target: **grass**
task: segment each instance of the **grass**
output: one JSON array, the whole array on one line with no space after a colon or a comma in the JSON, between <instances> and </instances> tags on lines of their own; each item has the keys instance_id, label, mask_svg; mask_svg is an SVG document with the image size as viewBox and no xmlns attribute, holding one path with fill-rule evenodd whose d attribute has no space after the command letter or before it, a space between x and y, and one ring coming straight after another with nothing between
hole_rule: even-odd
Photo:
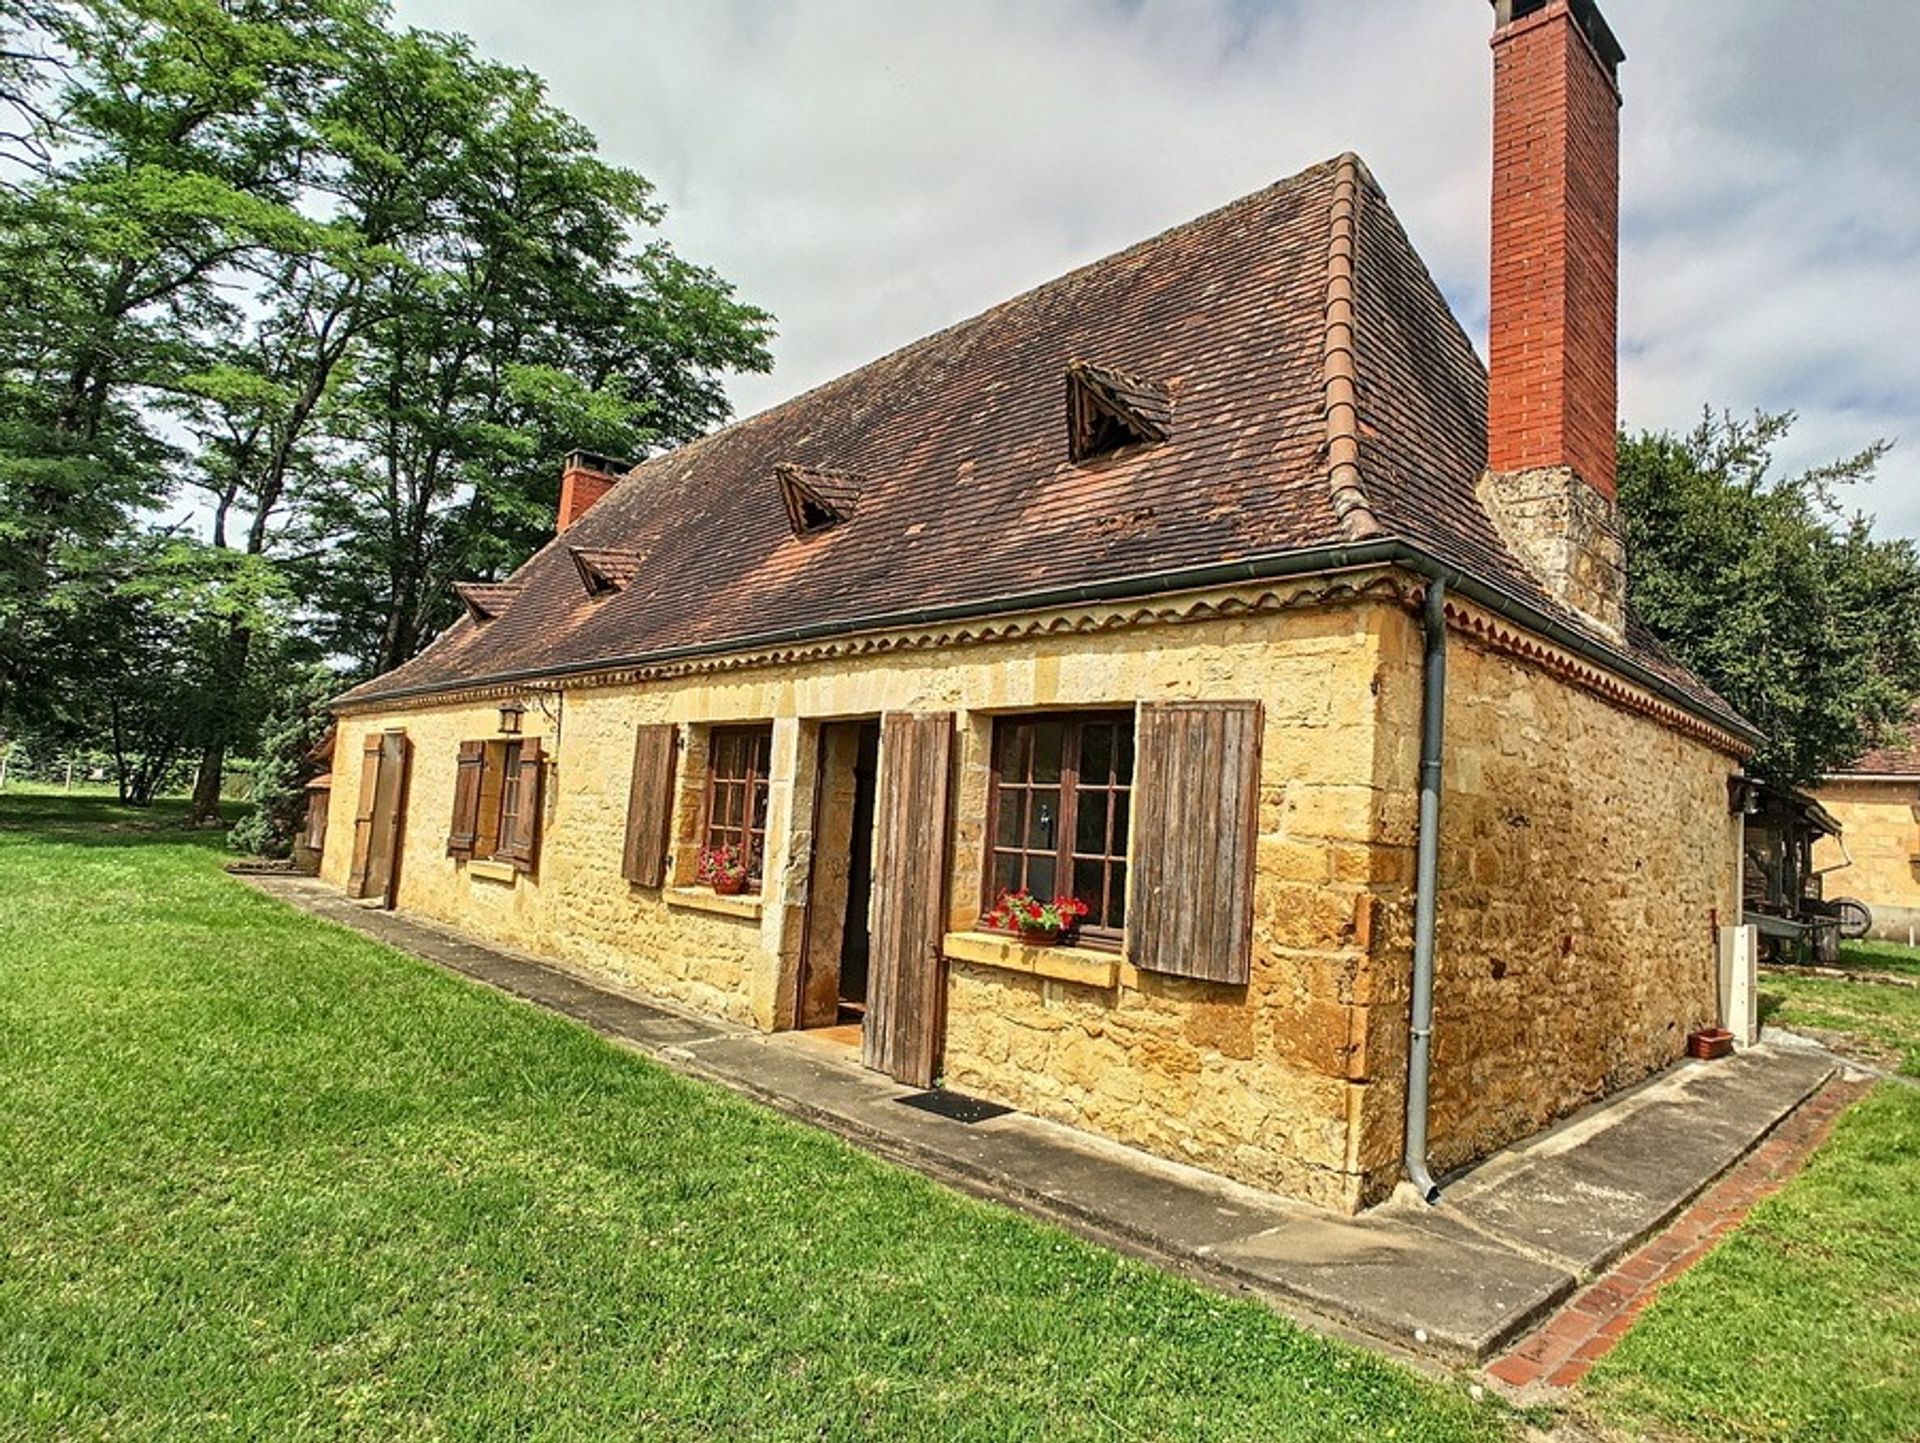
<instances>
[{"instance_id":1,"label":"grass","mask_svg":"<svg viewBox=\"0 0 1920 1443\"><path fill-rule=\"evenodd\" d=\"M303 1438L1465 1439L1511 1437L1512 1414L1366 1354L1311 1335L1257 1305L1221 1298L1003 1210L978 1203L608 1045L584 1031L267 900L220 873L219 837L191 836L95 799L0 795L0 1369L0 1437Z\"/></svg>"},{"instance_id":2,"label":"grass","mask_svg":"<svg viewBox=\"0 0 1920 1443\"><path fill-rule=\"evenodd\" d=\"M1849 970L1872 971L1920 979L1920 949L1892 942L1864 940L1840 943L1838 965Z\"/></svg>"},{"instance_id":3,"label":"grass","mask_svg":"<svg viewBox=\"0 0 1920 1443\"><path fill-rule=\"evenodd\" d=\"M1842 1054L1906 1075L1920 1077L1920 987L1857 981L1802 977L1766 968L1761 973L1761 1019L1769 1025L1814 1035ZM1897 976L1920 976L1920 951L1887 942L1843 943L1839 965L1846 968L1881 972Z\"/></svg>"},{"instance_id":4,"label":"grass","mask_svg":"<svg viewBox=\"0 0 1920 1443\"><path fill-rule=\"evenodd\" d=\"M1887 1083L1842 1118L1834 1134L1801 1175L1760 1206L1719 1248L1666 1289L1619 1345L1587 1377L1585 1407L1631 1436L1887 1443L1920 1437L1920 1089Z\"/></svg>"}]
</instances>

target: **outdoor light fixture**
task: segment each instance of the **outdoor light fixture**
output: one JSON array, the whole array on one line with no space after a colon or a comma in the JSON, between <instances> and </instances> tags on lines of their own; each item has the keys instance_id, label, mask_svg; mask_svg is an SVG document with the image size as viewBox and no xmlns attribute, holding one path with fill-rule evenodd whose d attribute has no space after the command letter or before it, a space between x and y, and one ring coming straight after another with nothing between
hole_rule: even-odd
<instances>
[{"instance_id":1,"label":"outdoor light fixture","mask_svg":"<svg viewBox=\"0 0 1920 1443\"><path fill-rule=\"evenodd\" d=\"M521 733L525 706L515 699L502 704L499 708L500 732L507 735L517 735Z\"/></svg>"}]
</instances>

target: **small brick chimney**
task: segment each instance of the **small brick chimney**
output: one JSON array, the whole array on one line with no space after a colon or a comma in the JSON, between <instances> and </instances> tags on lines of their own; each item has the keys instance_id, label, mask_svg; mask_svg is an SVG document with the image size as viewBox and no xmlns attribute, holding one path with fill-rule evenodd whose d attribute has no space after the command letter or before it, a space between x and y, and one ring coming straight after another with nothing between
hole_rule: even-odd
<instances>
[{"instance_id":1,"label":"small brick chimney","mask_svg":"<svg viewBox=\"0 0 1920 1443\"><path fill-rule=\"evenodd\" d=\"M1554 595L1616 638L1624 628L1625 570L1616 512L1617 342L1620 64L1625 55L1593 0L1494 0L1494 110L1489 357L1489 469L1479 489L1482 503L1512 548Z\"/></svg>"},{"instance_id":2,"label":"small brick chimney","mask_svg":"<svg viewBox=\"0 0 1920 1443\"><path fill-rule=\"evenodd\" d=\"M624 463L583 451L574 451L567 456L563 470L555 534L563 533L614 487L628 468Z\"/></svg>"}]
</instances>

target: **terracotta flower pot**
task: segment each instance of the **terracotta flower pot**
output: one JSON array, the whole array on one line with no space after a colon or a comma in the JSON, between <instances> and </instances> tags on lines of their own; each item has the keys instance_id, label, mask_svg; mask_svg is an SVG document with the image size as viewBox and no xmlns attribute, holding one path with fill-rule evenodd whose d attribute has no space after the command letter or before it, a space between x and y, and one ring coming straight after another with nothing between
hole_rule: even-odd
<instances>
[{"instance_id":1,"label":"terracotta flower pot","mask_svg":"<svg viewBox=\"0 0 1920 1443\"><path fill-rule=\"evenodd\" d=\"M1050 947L1058 944L1062 939L1062 934L1058 929L1030 928L1022 927L1018 933L1023 944L1036 947Z\"/></svg>"},{"instance_id":2,"label":"terracotta flower pot","mask_svg":"<svg viewBox=\"0 0 1920 1443\"><path fill-rule=\"evenodd\" d=\"M1730 1055L1733 1050L1734 1038L1732 1032L1719 1028L1709 1028L1690 1034L1687 1040L1689 1056L1698 1059L1715 1059Z\"/></svg>"},{"instance_id":3,"label":"terracotta flower pot","mask_svg":"<svg viewBox=\"0 0 1920 1443\"><path fill-rule=\"evenodd\" d=\"M716 876L712 884L713 891L718 895L733 896L744 893L747 881L745 876Z\"/></svg>"}]
</instances>

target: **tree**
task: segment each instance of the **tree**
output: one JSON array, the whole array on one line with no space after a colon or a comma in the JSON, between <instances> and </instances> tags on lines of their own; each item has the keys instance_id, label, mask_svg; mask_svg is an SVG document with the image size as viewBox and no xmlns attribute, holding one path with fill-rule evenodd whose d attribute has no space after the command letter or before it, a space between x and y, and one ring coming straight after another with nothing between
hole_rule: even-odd
<instances>
[{"instance_id":1,"label":"tree","mask_svg":"<svg viewBox=\"0 0 1920 1443\"><path fill-rule=\"evenodd\" d=\"M131 541L161 506L190 498L210 547L287 577L306 601L298 628L361 669L397 665L449 619L448 580L509 570L550 531L559 456L576 446L630 456L690 438L727 415L720 371L768 366L768 318L650 233L662 216L644 177L599 158L591 133L549 103L537 78L478 58L465 38L395 28L382 0L0 0L0 147L18 120L21 159L0 188L0 728L111 674L70 619L134 601L129 567L153 566L157 552ZM259 717L235 703L282 669L279 653L262 653L244 607L191 632L197 664L195 818L213 819L228 755L251 736Z\"/></svg>"},{"instance_id":2,"label":"tree","mask_svg":"<svg viewBox=\"0 0 1920 1443\"><path fill-rule=\"evenodd\" d=\"M0 316L0 384L6 419L0 449L0 536L10 551L0 579L0 712L32 659L45 653L33 631L62 575L61 552L123 536L133 517L165 496L171 477L159 462L169 456L143 408L146 392L202 365L202 336L240 314L229 288L234 268L259 252L306 251L327 228L300 206L302 169L311 151L303 119L332 82L343 35L379 12L360 0L91 0L85 4L16 8L18 26L45 36L61 78L51 112L27 87L29 132L47 164L0 209L0 273L9 277Z\"/></svg>"},{"instance_id":3,"label":"tree","mask_svg":"<svg viewBox=\"0 0 1920 1443\"><path fill-rule=\"evenodd\" d=\"M201 684L207 657L236 623L263 639L282 637L292 604L281 575L261 561L164 534L151 534L90 553L88 570L59 591L45 637L52 667L74 685L40 698L40 709L26 717L36 734L73 746L103 739L112 754L122 803L144 807L186 764L211 730L229 728L236 713L256 723L266 707L261 687L253 686L240 695L214 696Z\"/></svg>"},{"instance_id":4,"label":"tree","mask_svg":"<svg viewBox=\"0 0 1920 1443\"><path fill-rule=\"evenodd\" d=\"M1783 785L1803 785L1849 762L1884 732L1902 722L1920 689L1920 557L1911 541L1875 538L1869 518L1845 514L1838 498L1843 488L1869 478L1888 448L1884 443L1795 476L1773 474L1773 453L1794 422L1793 414L1756 414L1750 421L1708 412L1691 434L1645 433L1620 439L1619 497L1627 546L1629 595L1637 612L1666 645L1764 732L1767 740L1751 765L1756 773Z\"/></svg>"},{"instance_id":5,"label":"tree","mask_svg":"<svg viewBox=\"0 0 1920 1443\"><path fill-rule=\"evenodd\" d=\"M278 858L288 856L305 823L308 784L318 769L309 760L331 731L334 723L328 705L340 688L340 677L326 666L312 666L277 690L274 710L263 725L259 753L250 768L253 786L249 809L233 829L228 840L235 849L257 855Z\"/></svg>"},{"instance_id":6,"label":"tree","mask_svg":"<svg viewBox=\"0 0 1920 1443\"><path fill-rule=\"evenodd\" d=\"M374 671L412 656L452 615L449 581L509 571L551 534L560 457L576 446L629 457L694 437L728 414L719 372L766 369L769 317L738 301L718 275L683 261L658 239L636 249L631 239L663 216L644 177L600 159L590 133L547 101L536 77L476 59L463 39L405 36L383 80L397 92L381 115L406 115L445 141L442 159L415 170L418 203L434 224L394 239L407 261L380 274L366 299L373 316L338 401L342 450L314 514L338 544L321 560L314 588L329 597L330 645Z\"/></svg>"}]
</instances>

